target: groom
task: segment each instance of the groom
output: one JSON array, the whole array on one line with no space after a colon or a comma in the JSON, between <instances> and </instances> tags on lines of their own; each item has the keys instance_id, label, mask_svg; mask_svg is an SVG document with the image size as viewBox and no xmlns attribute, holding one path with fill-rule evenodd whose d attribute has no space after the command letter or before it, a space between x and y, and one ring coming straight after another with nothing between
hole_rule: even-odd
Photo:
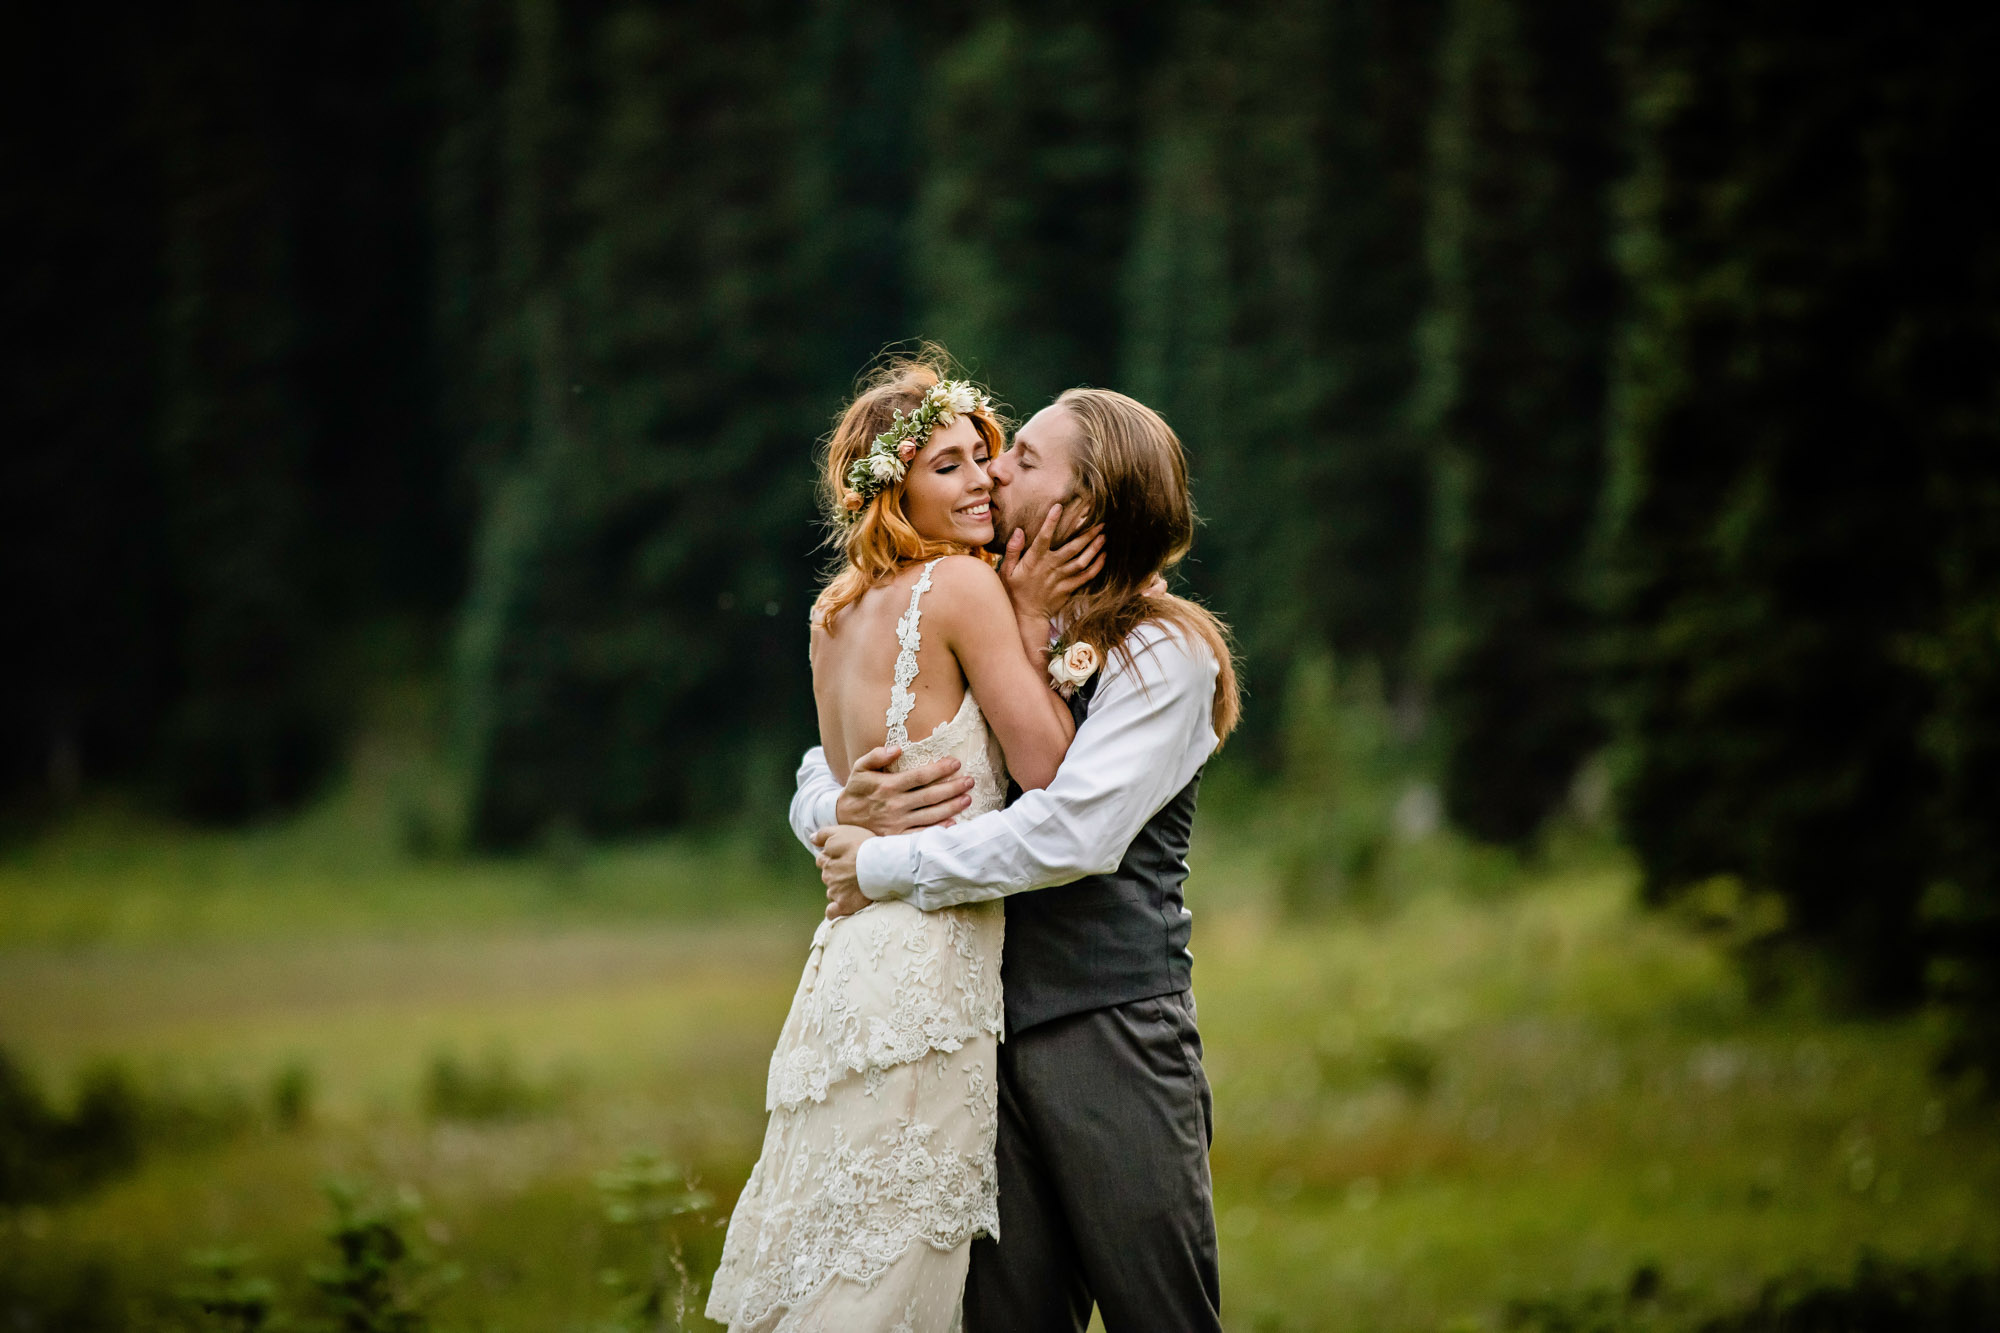
<instances>
[{"instance_id":1,"label":"groom","mask_svg":"<svg viewBox=\"0 0 2000 1333\"><path fill-rule=\"evenodd\" d=\"M1070 550L1051 549L1053 506L1086 514L1103 528L1103 569L1056 618L1070 627L1113 625L1118 646L1069 700L1079 722L1070 751L1050 787L1021 795L1008 808L948 827L971 785L951 759L896 775L886 771L899 752L886 747L858 760L844 789L836 786L819 749L804 756L790 818L797 834L820 850L832 917L896 896L926 910L1005 896L1007 933L1002 968L1008 1036L999 1049L998 1176L1001 1241L975 1241L965 1293L966 1327L976 1333L1084 1330L1095 1302L1108 1330L1219 1330L1219 1274L1207 1151L1212 1135L1212 1106L1196 1027L1183 881L1200 769L1236 720L1236 686L1222 627L1200 606L1165 594L1159 578L1188 552L1195 524L1181 444L1160 416L1123 394L1072 389L1031 419L990 467L997 533L1014 533L1001 571L1024 614Z\"/></svg>"}]
</instances>

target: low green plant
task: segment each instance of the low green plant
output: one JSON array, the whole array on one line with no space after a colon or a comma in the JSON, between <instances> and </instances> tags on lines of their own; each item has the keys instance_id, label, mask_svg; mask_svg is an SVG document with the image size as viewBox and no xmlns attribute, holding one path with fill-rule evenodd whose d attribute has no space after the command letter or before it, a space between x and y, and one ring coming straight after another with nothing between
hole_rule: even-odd
<instances>
[{"instance_id":1,"label":"low green plant","mask_svg":"<svg viewBox=\"0 0 2000 1333\"><path fill-rule=\"evenodd\" d=\"M561 1101L561 1088L553 1083L535 1083L521 1073L510 1054L504 1048L494 1047L478 1063L460 1058L456 1051L442 1050L433 1056L426 1076L424 1098L426 1112L435 1120L494 1121L521 1119L550 1111Z\"/></svg>"},{"instance_id":2,"label":"low green plant","mask_svg":"<svg viewBox=\"0 0 2000 1333\"><path fill-rule=\"evenodd\" d=\"M326 1234L336 1253L335 1263L314 1267L309 1275L337 1333L422 1333L430 1327L425 1308L440 1286L456 1278L455 1271L437 1266L413 1247L403 1230L418 1210L416 1199L406 1194L390 1202L367 1200L356 1186L331 1181L323 1187L335 1214Z\"/></svg>"},{"instance_id":3,"label":"low green plant","mask_svg":"<svg viewBox=\"0 0 2000 1333\"><path fill-rule=\"evenodd\" d=\"M653 1152L641 1150L630 1153L617 1168L597 1174L596 1181L606 1219L626 1240L625 1248L636 1250L637 1265L605 1267L599 1277L617 1295L618 1307L605 1333L660 1333L687 1328L699 1284L689 1271L674 1219L702 1212L713 1206L713 1197L695 1187L682 1170L663 1161Z\"/></svg>"},{"instance_id":4,"label":"low green plant","mask_svg":"<svg viewBox=\"0 0 2000 1333\"><path fill-rule=\"evenodd\" d=\"M0 1204L51 1203L78 1197L137 1169L150 1151L208 1148L241 1136L260 1125L260 1113L252 1098L236 1087L215 1080L187 1082L163 1076L144 1086L122 1062L105 1061L89 1066L79 1076L71 1106L66 1112L52 1103L29 1072L0 1049ZM281 1070L272 1083L269 1120L280 1129L294 1129L310 1118L311 1076L301 1065Z\"/></svg>"},{"instance_id":5,"label":"low green plant","mask_svg":"<svg viewBox=\"0 0 2000 1333\"><path fill-rule=\"evenodd\" d=\"M0 1050L0 1205L52 1202L85 1192L105 1181L130 1171L138 1165L144 1117L142 1098L123 1066L102 1063L86 1072L79 1081L74 1107L67 1115L53 1107L27 1071Z\"/></svg>"},{"instance_id":6,"label":"low green plant","mask_svg":"<svg viewBox=\"0 0 2000 1333\"><path fill-rule=\"evenodd\" d=\"M92 1258L79 1263L33 1263L26 1252L14 1247L0 1246L0 1327L11 1333L130 1333L133 1326L128 1288L120 1273L102 1258Z\"/></svg>"},{"instance_id":7,"label":"low green plant","mask_svg":"<svg viewBox=\"0 0 2000 1333\"><path fill-rule=\"evenodd\" d=\"M1737 1308L1719 1310L1689 1291L1669 1286L1657 1265L1637 1267L1622 1292L1594 1289L1567 1295L1511 1302L1503 1315L1503 1327L1516 1333L1956 1333L2000 1327L2000 1270L1980 1267L1961 1257L1914 1263L1892 1261L1864 1253L1850 1276L1838 1280L1797 1274L1767 1281L1754 1300Z\"/></svg>"},{"instance_id":8,"label":"low green plant","mask_svg":"<svg viewBox=\"0 0 2000 1333\"><path fill-rule=\"evenodd\" d=\"M245 1274L252 1252L238 1247L196 1252L188 1259L198 1276L184 1284L176 1294L198 1329L215 1333L278 1333L288 1325L277 1310L277 1288L270 1280Z\"/></svg>"},{"instance_id":9,"label":"low green plant","mask_svg":"<svg viewBox=\"0 0 2000 1333\"><path fill-rule=\"evenodd\" d=\"M1376 894L1378 871L1391 842L1395 784L1408 759L1399 745L1377 673L1368 667L1337 671L1332 657L1322 654L1301 658L1289 677L1283 708L1283 768L1270 813L1276 835L1270 846L1280 894L1287 909L1306 911L1367 901Z\"/></svg>"},{"instance_id":10,"label":"low green plant","mask_svg":"<svg viewBox=\"0 0 2000 1333\"><path fill-rule=\"evenodd\" d=\"M316 1083L309 1067L299 1062L293 1062L281 1068L271 1081L269 1096L270 1113L274 1126L282 1131L293 1131L306 1127L312 1119Z\"/></svg>"}]
</instances>

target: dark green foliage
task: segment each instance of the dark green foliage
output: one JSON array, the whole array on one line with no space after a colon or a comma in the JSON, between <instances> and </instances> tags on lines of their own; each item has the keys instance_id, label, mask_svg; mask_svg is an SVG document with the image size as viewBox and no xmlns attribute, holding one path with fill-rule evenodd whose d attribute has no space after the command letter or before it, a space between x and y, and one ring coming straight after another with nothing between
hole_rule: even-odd
<instances>
[{"instance_id":1,"label":"dark green foliage","mask_svg":"<svg viewBox=\"0 0 2000 1333\"><path fill-rule=\"evenodd\" d=\"M1845 1280L1797 1276L1767 1281L1753 1303L1721 1312L1692 1293L1669 1286L1658 1267L1647 1265L1635 1269L1623 1292L1598 1291L1512 1302L1504 1313L1504 1327L1524 1333L1853 1333L1957 1333L2000 1326L2000 1274L1959 1259L1904 1264L1865 1254Z\"/></svg>"},{"instance_id":2,"label":"dark green foliage","mask_svg":"<svg viewBox=\"0 0 2000 1333\"><path fill-rule=\"evenodd\" d=\"M1187 443L1210 524L1188 577L1232 619L1247 653L1250 688L1275 698L1300 661L1330 649L1356 661L1375 658L1404 689L1428 537L1428 478L1405 419L1414 376L1413 327L1422 299L1423 129L1428 112L1435 4L1270 4L1248 12L1193 5L1181 10L1149 96L1140 205L1125 277L1126 321L1121 385L1164 411ZM1252 709L1249 735L1270 749L1278 713Z\"/></svg>"},{"instance_id":3,"label":"dark green foliage","mask_svg":"<svg viewBox=\"0 0 2000 1333\"><path fill-rule=\"evenodd\" d=\"M1606 194L1614 166L1613 99L1607 45L1613 8L1590 2L1538 6L1509 0L1455 0L1448 8L1433 136L1429 231L1432 303L1423 338L1425 383L1417 410L1438 451L1442 604L1434 609L1439 655L1435 700L1449 739L1443 786L1448 810L1471 834L1494 842L1524 845L1563 799L1583 759L1598 742L1585 562L1599 492L1607 371L1604 347L1613 298Z\"/></svg>"},{"instance_id":4,"label":"dark green foliage","mask_svg":"<svg viewBox=\"0 0 2000 1333\"><path fill-rule=\"evenodd\" d=\"M143 1084L123 1065L111 1061L90 1066L79 1076L67 1111L51 1102L33 1078L4 1051L0 1049L0 1204L47 1203L78 1196L134 1170L143 1157L158 1151L184 1151L208 1147L254 1131L263 1123L282 1130L301 1128L310 1117L311 1074L297 1065L280 1072L273 1082L267 1122L251 1098L238 1088L212 1081L191 1084L156 1077Z\"/></svg>"},{"instance_id":5,"label":"dark green foliage","mask_svg":"<svg viewBox=\"0 0 2000 1333\"><path fill-rule=\"evenodd\" d=\"M78 1194L134 1168L139 1160L144 1115L141 1099L128 1077L116 1066L101 1066L81 1078L73 1107L66 1115L49 1104L37 1085L4 1051L0 1051L0 1206L53 1201Z\"/></svg>"},{"instance_id":6,"label":"dark green foliage","mask_svg":"<svg viewBox=\"0 0 2000 1333\"><path fill-rule=\"evenodd\" d=\"M15 258L0 276L0 307L13 337L0 379L10 416L0 455L0 586L6 589L8 653L0 654L0 803L37 812L74 801L90 776L133 769L145 756L172 698L172 649L164 527L148 419L159 278L158 178L142 120L146 89L136 75L149 43L148 24L109 25L87 11L65 8L41 14L0 51L0 169L12 186L0 193L0 227ZM49 50L87 50L90 60L50 61Z\"/></svg>"},{"instance_id":7,"label":"dark green foliage","mask_svg":"<svg viewBox=\"0 0 2000 1333\"><path fill-rule=\"evenodd\" d=\"M311 1069L299 1062L284 1067L274 1076L270 1085L269 1103L272 1122L276 1128L285 1131L299 1130L310 1124L313 1116L315 1081Z\"/></svg>"},{"instance_id":8,"label":"dark green foliage","mask_svg":"<svg viewBox=\"0 0 2000 1333\"><path fill-rule=\"evenodd\" d=\"M2000 1327L2000 1275L1960 1260L1927 1265L1903 1264L1865 1255L1849 1282L1796 1278L1768 1283L1752 1308L1704 1321L1701 1333L1925 1333Z\"/></svg>"},{"instance_id":9,"label":"dark green foliage","mask_svg":"<svg viewBox=\"0 0 2000 1333\"><path fill-rule=\"evenodd\" d=\"M977 19L911 79L927 153L911 220L912 260L919 302L915 333L938 339L994 385L1001 400L1025 417L1068 386L1109 383L1115 371L1119 329L1118 282L1131 227L1136 68L1149 40L1146 20L1124 6L1005 3L980 7Z\"/></svg>"},{"instance_id":10,"label":"dark green foliage","mask_svg":"<svg viewBox=\"0 0 2000 1333\"><path fill-rule=\"evenodd\" d=\"M310 1276L337 1333L419 1333L430 1325L422 1310L422 1296L433 1274L402 1233L414 1209L406 1206L366 1202L355 1188L330 1183L325 1189L335 1215L326 1235L336 1254L336 1262L313 1269Z\"/></svg>"},{"instance_id":11,"label":"dark green foliage","mask_svg":"<svg viewBox=\"0 0 2000 1333\"><path fill-rule=\"evenodd\" d=\"M182 1287L178 1296L199 1321L197 1327L217 1333L252 1333L284 1327L277 1310L277 1289L268 1279L250 1276L243 1272L250 1252L239 1250L219 1250L195 1254L189 1261L200 1276Z\"/></svg>"},{"instance_id":12,"label":"dark green foliage","mask_svg":"<svg viewBox=\"0 0 2000 1333\"><path fill-rule=\"evenodd\" d=\"M549 1110L559 1101L560 1088L534 1083L524 1076L504 1050L494 1049L478 1062L462 1060L456 1052L444 1051L434 1056L427 1072L424 1088L424 1110L434 1119L481 1121L518 1119Z\"/></svg>"},{"instance_id":13,"label":"dark green foliage","mask_svg":"<svg viewBox=\"0 0 2000 1333\"><path fill-rule=\"evenodd\" d=\"M691 1314L700 1306L701 1284L690 1271L675 1219L703 1214L713 1205L713 1198L693 1185L684 1172L645 1150L628 1154L618 1168L597 1174L596 1182L614 1238L640 1271L608 1266L599 1274L604 1285L618 1294L618 1307L611 1327L633 1333L660 1333L686 1327Z\"/></svg>"},{"instance_id":14,"label":"dark green foliage","mask_svg":"<svg viewBox=\"0 0 2000 1333\"><path fill-rule=\"evenodd\" d=\"M460 646L459 692L477 838L517 844L558 825L600 831L733 811L756 767L745 760L803 730L803 626L813 543L809 410L782 330L791 322L788 175L776 168L794 126L785 106L747 97L743 89L780 83L779 29L770 16L731 7L663 13L630 5L582 28L564 28L553 9L527 6L514 40L509 114L502 127L502 252L523 252L519 304L497 316L514 330L521 439L487 470L479 547Z\"/></svg>"},{"instance_id":15,"label":"dark green foliage","mask_svg":"<svg viewBox=\"0 0 2000 1333\"><path fill-rule=\"evenodd\" d=\"M1941 529L1937 505L1988 492L1995 465L1991 376L1973 366L1992 346L1993 242L1952 203L1963 162L1980 159L1993 131L1992 83L1967 62L1991 37L1900 12L1649 3L1633 6L1629 61L1635 172L1626 190L1625 261L1634 310L1624 339L1620 419L1614 437L1617 712L1627 744L1621 790L1625 826L1656 894L1725 871L1784 894L1796 929L1843 960L1858 995L1878 1003L1910 999L1923 977L1916 904L1941 846L1976 844L1935 821L1942 775L1922 736L1938 705L1938 681L1911 667L1911 647L1974 609L1947 601L1939 537L1957 531L1959 597L1991 587L1990 545L1964 540L1978 523ZM1969 712L1982 710L1976 675L1962 680Z\"/></svg>"},{"instance_id":16,"label":"dark green foliage","mask_svg":"<svg viewBox=\"0 0 2000 1333\"><path fill-rule=\"evenodd\" d=\"M127 1333L143 1324L135 1320L124 1287L110 1265L101 1261L61 1266L30 1264L17 1247L0 1253L0 1319L11 1333Z\"/></svg>"},{"instance_id":17,"label":"dark green foliage","mask_svg":"<svg viewBox=\"0 0 2000 1333\"><path fill-rule=\"evenodd\" d=\"M1291 911L1310 911L1365 902L1374 896L1376 871L1386 849L1397 766L1389 712L1382 697L1380 673L1372 663L1338 674L1333 661L1322 653L1300 658L1293 667L1283 705L1281 789L1276 799L1285 810L1284 833L1272 848L1281 897Z\"/></svg>"},{"instance_id":18,"label":"dark green foliage","mask_svg":"<svg viewBox=\"0 0 2000 1333\"><path fill-rule=\"evenodd\" d=\"M288 9L211 0L174 11L159 99L163 206L159 456L176 600L179 606L178 699L166 729L162 759L177 803L199 817L235 820L276 811L304 797L329 762L334 724L320 668L324 626L314 618L308 462L311 426L306 400L297 213L287 174L292 105L280 58L306 37Z\"/></svg>"},{"instance_id":19,"label":"dark green foliage","mask_svg":"<svg viewBox=\"0 0 2000 1333\"><path fill-rule=\"evenodd\" d=\"M0 464L0 562L22 651L0 669L0 784L66 803L94 779L146 777L178 811L234 821L280 811L312 791L334 755L345 701L325 652L345 623L394 611L438 614L454 596L461 538L449 514L446 456L427 440L419 163L424 107L412 94L423 41L409 8L370 3L315 11L205 0L192 5L107 16L51 11L9 49L10 112L0 147L10 178L10 231L23 255L1 296L25 349L9 366L18 441ZM48 51L91 51L66 74Z\"/></svg>"}]
</instances>

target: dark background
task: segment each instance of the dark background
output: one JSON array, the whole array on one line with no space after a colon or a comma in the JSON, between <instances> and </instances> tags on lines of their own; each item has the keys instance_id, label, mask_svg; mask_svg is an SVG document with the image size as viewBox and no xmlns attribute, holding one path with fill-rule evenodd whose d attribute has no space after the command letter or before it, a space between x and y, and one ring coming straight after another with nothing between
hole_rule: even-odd
<instances>
[{"instance_id":1,"label":"dark background","mask_svg":"<svg viewBox=\"0 0 2000 1333\"><path fill-rule=\"evenodd\" d=\"M1611 773L1618 827L1656 899L1716 884L1783 899L1787 934L1820 950L1855 1002L1892 1009L1934 994L1955 1007L1960 1056L1994 1056L1994 912L2000 904L2000 234L1974 200L2000 151L1999 21L1986 11L1712 0L1384 0L1042 4L259 3L195 0L140 9L45 5L0 55L8 425L0 452L0 797L9 837L28 838L104 791L204 824L272 820L336 781L373 681L404 674L432 681L451 791L417 813L416 843L450 852L773 816L810 729L803 618L823 566L810 496L813 450L858 370L887 343L937 337L1023 417L1070 384L1112 385L1160 407L1188 442L1207 526L1185 582L1240 634L1250 708L1229 760L1251 781L1280 782L1302 762L1285 702L1327 662L1378 687L1466 834L1528 851L1593 761Z\"/></svg>"}]
</instances>

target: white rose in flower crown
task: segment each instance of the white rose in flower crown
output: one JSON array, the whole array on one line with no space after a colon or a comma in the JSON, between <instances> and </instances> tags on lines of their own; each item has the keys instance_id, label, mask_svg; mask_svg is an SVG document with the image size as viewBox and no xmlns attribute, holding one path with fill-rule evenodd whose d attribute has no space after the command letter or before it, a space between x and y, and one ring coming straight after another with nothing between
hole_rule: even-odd
<instances>
[{"instance_id":1,"label":"white rose in flower crown","mask_svg":"<svg viewBox=\"0 0 2000 1333\"><path fill-rule=\"evenodd\" d=\"M946 401L948 406L953 413L966 414L973 412L979 405L977 392L969 383L955 382L950 388Z\"/></svg>"},{"instance_id":2,"label":"white rose in flower crown","mask_svg":"<svg viewBox=\"0 0 2000 1333\"><path fill-rule=\"evenodd\" d=\"M877 482L886 483L897 480L901 475L902 469L897 459L886 454L876 453L869 457L869 467Z\"/></svg>"},{"instance_id":3,"label":"white rose in flower crown","mask_svg":"<svg viewBox=\"0 0 2000 1333\"><path fill-rule=\"evenodd\" d=\"M1099 660L1095 648L1087 642L1076 642L1051 656L1048 667L1054 686L1066 699L1098 670Z\"/></svg>"}]
</instances>

